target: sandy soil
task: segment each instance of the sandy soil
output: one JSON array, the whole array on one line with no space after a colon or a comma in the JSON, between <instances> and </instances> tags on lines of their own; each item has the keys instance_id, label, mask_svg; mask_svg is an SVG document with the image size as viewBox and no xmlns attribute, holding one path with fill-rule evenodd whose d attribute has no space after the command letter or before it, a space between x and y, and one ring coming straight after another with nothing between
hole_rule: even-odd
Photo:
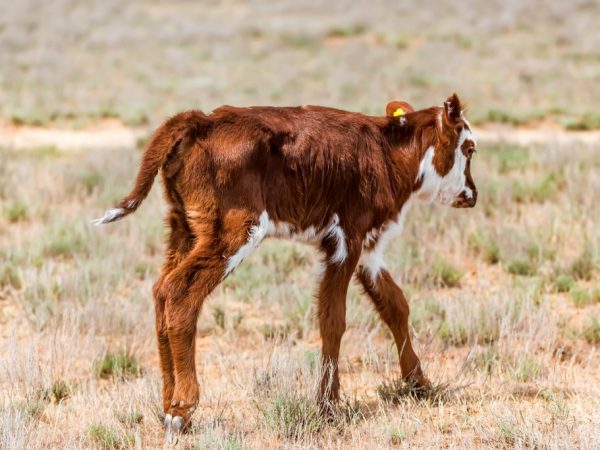
<instances>
[{"instance_id":1,"label":"sandy soil","mask_svg":"<svg viewBox=\"0 0 600 450\"><path fill-rule=\"evenodd\" d=\"M139 140L149 134L151 130L146 127L129 127L114 119L100 121L81 129L76 129L53 127L18 126L6 124L0 126L0 146L18 149L50 146L68 150L99 149L112 149L134 147ZM586 131L567 131L557 126L546 124L534 127L508 127L489 124L475 129L477 134L482 141L506 142L521 145L527 145L545 143L554 143L564 145L580 142L588 145L600 143L600 130Z\"/></svg>"}]
</instances>

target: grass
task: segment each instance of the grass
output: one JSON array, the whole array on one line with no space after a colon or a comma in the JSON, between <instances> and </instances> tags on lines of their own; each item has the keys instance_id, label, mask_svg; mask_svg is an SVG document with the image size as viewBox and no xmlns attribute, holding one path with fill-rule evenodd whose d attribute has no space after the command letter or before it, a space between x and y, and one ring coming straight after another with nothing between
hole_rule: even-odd
<instances>
[{"instance_id":1,"label":"grass","mask_svg":"<svg viewBox=\"0 0 600 450\"><path fill-rule=\"evenodd\" d=\"M323 426L322 420L317 407L313 399L292 397L280 395L274 398L269 406L264 412L265 421L270 427L274 429L279 437L288 439L297 440L316 434Z\"/></svg>"},{"instance_id":2,"label":"grass","mask_svg":"<svg viewBox=\"0 0 600 450\"><path fill-rule=\"evenodd\" d=\"M7 14L0 24L11 37L1 44L0 53L14 63L3 74L1 89L7 93L0 107L0 114L18 125L84 123L114 117L133 125L155 124L179 110L200 107L209 110L220 104L267 104L270 96L260 88L267 85L279 104L324 103L359 110L366 108L381 111L387 99L410 95L408 100L429 105L437 104L454 90L471 100L469 112L475 122L490 121L518 126L539 120L543 114L571 129L598 129L600 124L596 107L600 99L596 90L598 58L593 48L582 46L579 42L595 40L594 18L599 14L596 8L571 4L560 7L560 24L536 10L533 29L519 24L522 14L511 9L507 19L496 17L493 6L481 2L470 8L475 17L491 17L490 21L466 31L448 26L464 18L450 1L423 3L423 10L435 10L437 14L417 14L401 4L356 5L352 8L341 8L333 2L317 6L286 1L277 9L258 5L256 10L244 12L244 21L231 24L231 17L240 11L233 5L179 3L170 10L147 14L143 6L134 2L117 15L106 5L82 12L76 23L88 30L102 17L113 17L109 26L89 35L60 34L47 51L56 60L56 69L47 74L45 61L35 56L40 44L34 40L19 42L19 30L34 29L49 35L68 8L62 6L52 20ZM351 96L339 96L342 85L360 86ZM152 30L160 29L175 30L157 39ZM232 28L224 41L221 23L229 23ZM188 57L183 64L171 50L176 48ZM560 36L560 45L545 39L547 35ZM61 93L66 79L69 83L70 95ZM306 66L306 51L311 51L312 63ZM515 61L522 61L525 67L515 68ZM81 61L80 65L69 64L71 58ZM205 68L201 77L196 69L199 65ZM499 37L492 41L485 39L492 34ZM115 90L98 89L111 84ZM162 70L165 63L174 70Z\"/></svg>"},{"instance_id":3,"label":"grass","mask_svg":"<svg viewBox=\"0 0 600 450\"><path fill-rule=\"evenodd\" d=\"M4 214L7 220L11 223L15 223L26 220L28 216L28 208L26 203L21 201L14 201L7 206L4 211Z\"/></svg>"},{"instance_id":4,"label":"grass","mask_svg":"<svg viewBox=\"0 0 600 450\"><path fill-rule=\"evenodd\" d=\"M535 359L529 358L523 358L518 361L513 370L514 376L518 381L525 382L530 382L536 379L542 372L542 367Z\"/></svg>"},{"instance_id":5,"label":"grass","mask_svg":"<svg viewBox=\"0 0 600 450\"><path fill-rule=\"evenodd\" d=\"M597 317L593 317L589 319L589 320L587 325L581 330L581 334L589 344L596 344L600 343L600 321Z\"/></svg>"},{"instance_id":6,"label":"grass","mask_svg":"<svg viewBox=\"0 0 600 450\"><path fill-rule=\"evenodd\" d=\"M592 278L595 267L592 254L588 247L582 253L577 259L573 261L570 267L570 272L572 276L576 279L588 280Z\"/></svg>"},{"instance_id":7,"label":"grass","mask_svg":"<svg viewBox=\"0 0 600 450\"><path fill-rule=\"evenodd\" d=\"M501 251L498 242L491 236L482 232L469 234L468 241L469 245L477 254L481 255L486 263L493 264L500 262L501 256Z\"/></svg>"},{"instance_id":8,"label":"grass","mask_svg":"<svg viewBox=\"0 0 600 450\"><path fill-rule=\"evenodd\" d=\"M499 174L506 174L513 171L522 170L528 167L532 164L530 152L527 148L521 146L502 143L497 144L492 144L485 149L491 153L493 162L498 168Z\"/></svg>"},{"instance_id":9,"label":"grass","mask_svg":"<svg viewBox=\"0 0 600 450\"><path fill-rule=\"evenodd\" d=\"M346 38L350 37L357 36L364 34L367 30L366 26L363 24L354 24L344 27L339 27L331 29L327 33L327 37L334 38Z\"/></svg>"},{"instance_id":10,"label":"grass","mask_svg":"<svg viewBox=\"0 0 600 450\"><path fill-rule=\"evenodd\" d=\"M130 435L123 436L111 428L101 424L95 424L90 426L88 433L91 443L98 448L104 450L119 450L130 446L134 439Z\"/></svg>"},{"instance_id":11,"label":"grass","mask_svg":"<svg viewBox=\"0 0 600 450\"><path fill-rule=\"evenodd\" d=\"M438 260L432 267L431 272L431 276L434 282L444 287L458 287L460 284L460 279L462 278L463 274L461 270L450 263L444 260Z\"/></svg>"},{"instance_id":12,"label":"grass","mask_svg":"<svg viewBox=\"0 0 600 450\"><path fill-rule=\"evenodd\" d=\"M587 131L596 129L600 129L600 114L592 112L589 112L584 114L580 117L568 121L565 126L566 129L572 131Z\"/></svg>"},{"instance_id":13,"label":"grass","mask_svg":"<svg viewBox=\"0 0 600 450\"><path fill-rule=\"evenodd\" d=\"M561 177L554 173L549 174L544 176L532 183L525 183L521 181L515 181L513 185L513 197L516 202L529 202L542 203L551 200L557 195L562 182Z\"/></svg>"},{"instance_id":14,"label":"grass","mask_svg":"<svg viewBox=\"0 0 600 450\"><path fill-rule=\"evenodd\" d=\"M377 388L377 393L380 399L385 403L396 405L401 405L404 403L416 400L429 402L434 404L443 402L449 399L449 395L446 386L440 385L434 386L428 389L423 389L416 387L412 384L401 380L392 380L390 381L383 381Z\"/></svg>"},{"instance_id":15,"label":"grass","mask_svg":"<svg viewBox=\"0 0 600 450\"><path fill-rule=\"evenodd\" d=\"M180 448L478 448L599 448L600 381L597 360L599 333L597 280L600 232L595 219L600 158L595 145L557 140L519 145L484 140L482 133L472 171L480 194L476 208L466 210L414 205L403 232L385 253L386 266L409 300L412 343L439 395L418 396L402 381L392 336L358 286L351 285L346 306L346 329L340 351L341 406L332 421L319 416L314 399L318 390L321 348L315 292L320 255L309 247L268 239L206 301L197 325L196 363L202 396L189 433L180 436ZM322 104L379 115L390 98L403 98L418 108L438 104L455 90L470 104L466 115L473 123L491 121L522 125L541 120L565 124L581 120L585 129L599 126L591 115L600 103L598 60L592 43L598 40L598 6L557 2L551 15L541 13L546 5L536 0L524 17L521 5L506 4L501 18L487 2L474 3L468 11L446 1L423 5L421 16L402 3L341 8L335 3L282 2L254 14L250 7L224 3L123 4L116 15L108 2L77 10L77 21L66 21L68 4L58 4L52 14L21 14L14 3L0 19L2 68L0 116L31 123L81 127L102 117L153 126L177 111L196 107L209 111L221 104ZM152 285L160 269L164 249L163 204L159 182L136 214L119 223L95 229L87 223L130 189L140 155L138 148L77 151L35 144L23 149L0 148L0 428L0 448L134 448L163 447L161 387L153 315ZM95 33L71 32L71 23ZM40 47L40 36L55 36Z\"/></svg>"},{"instance_id":16,"label":"grass","mask_svg":"<svg viewBox=\"0 0 600 450\"><path fill-rule=\"evenodd\" d=\"M135 377L141 375L142 371L139 363L135 356L127 351L122 350L115 353L108 353L99 361L94 364L93 371L96 376L100 378L107 378L111 377L124 379L130 377Z\"/></svg>"},{"instance_id":17,"label":"grass","mask_svg":"<svg viewBox=\"0 0 600 450\"><path fill-rule=\"evenodd\" d=\"M569 291L576 286L576 282L574 278L568 274L559 274L554 281L555 290L560 293L570 292Z\"/></svg>"},{"instance_id":18,"label":"grass","mask_svg":"<svg viewBox=\"0 0 600 450\"><path fill-rule=\"evenodd\" d=\"M523 258L516 257L511 259L507 262L506 269L510 273L515 275L524 276L531 276L536 274L537 270L536 266L531 260Z\"/></svg>"}]
</instances>

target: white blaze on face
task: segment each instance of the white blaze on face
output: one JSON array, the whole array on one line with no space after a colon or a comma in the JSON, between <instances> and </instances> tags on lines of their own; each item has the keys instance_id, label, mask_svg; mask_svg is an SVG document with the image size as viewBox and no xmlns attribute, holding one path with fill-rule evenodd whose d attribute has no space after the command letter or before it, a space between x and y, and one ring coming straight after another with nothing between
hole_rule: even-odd
<instances>
[{"instance_id":1,"label":"white blaze on face","mask_svg":"<svg viewBox=\"0 0 600 450\"><path fill-rule=\"evenodd\" d=\"M463 153L461 148L465 141L470 140L476 143L476 136L467 128L471 128L466 120L467 127L463 128L459 136L454 152L454 161L451 170L444 176L439 175L433 164L434 155L436 150L433 146L429 147L421 161L418 174L416 180L422 179L421 188L414 194L420 201L431 202L435 201L445 205L451 205L460 195L464 191L467 198L473 198L473 191L467 186L465 171L467 163L467 158Z\"/></svg>"}]
</instances>

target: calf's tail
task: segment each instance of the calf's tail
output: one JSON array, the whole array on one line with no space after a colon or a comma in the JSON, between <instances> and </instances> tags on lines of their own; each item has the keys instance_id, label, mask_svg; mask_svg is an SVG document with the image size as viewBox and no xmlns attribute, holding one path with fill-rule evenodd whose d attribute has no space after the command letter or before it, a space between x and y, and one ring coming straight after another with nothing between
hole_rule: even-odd
<instances>
[{"instance_id":1,"label":"calf's tail","mask_svg":"<svg viewBox=\"0 0 600 450\"><path fill-rule=\"evenodd\" d=\"M188 111L178 114L168 120L156 130L147 146L143 155L135 183L131 193L124 198L113 208L107 210L102 218L91 221L95 226L116 221L136 211L139 206L149 193L159 170L167 160L170 154L174 153L183 139L196 137L200 132L208 127L209 122L205 114L199 111Z\"/></svg>"}]
</instances>

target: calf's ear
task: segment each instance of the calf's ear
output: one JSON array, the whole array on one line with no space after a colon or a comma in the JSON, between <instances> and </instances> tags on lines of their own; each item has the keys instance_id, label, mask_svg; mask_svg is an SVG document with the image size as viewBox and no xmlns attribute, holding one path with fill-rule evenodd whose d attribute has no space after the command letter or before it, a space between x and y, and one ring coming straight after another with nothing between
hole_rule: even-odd
<instances>
[{"instance_id":1,"label":"calf's ear","mask_svg":"<svg viewBox=\"0 0 600 450\"><path fill-rule=\"evenodd\" d=\"M455 124L460 119L461 115L461 103L456 93L455 92L452 96L448 97L444 103L444 116L448 123Z\"/></svg>"},{"instance_id":2,"label":"calf's ear","mask_svg":"<svg viewBox=\"0 0 600 450\"><path fill-rule=\"evenodd\" d=\"M414 111L414 109L408 102L397 100L392 100L387 104L386 109L386 117L398 117L403 115Z\"/></svg>"}]
</instances>

